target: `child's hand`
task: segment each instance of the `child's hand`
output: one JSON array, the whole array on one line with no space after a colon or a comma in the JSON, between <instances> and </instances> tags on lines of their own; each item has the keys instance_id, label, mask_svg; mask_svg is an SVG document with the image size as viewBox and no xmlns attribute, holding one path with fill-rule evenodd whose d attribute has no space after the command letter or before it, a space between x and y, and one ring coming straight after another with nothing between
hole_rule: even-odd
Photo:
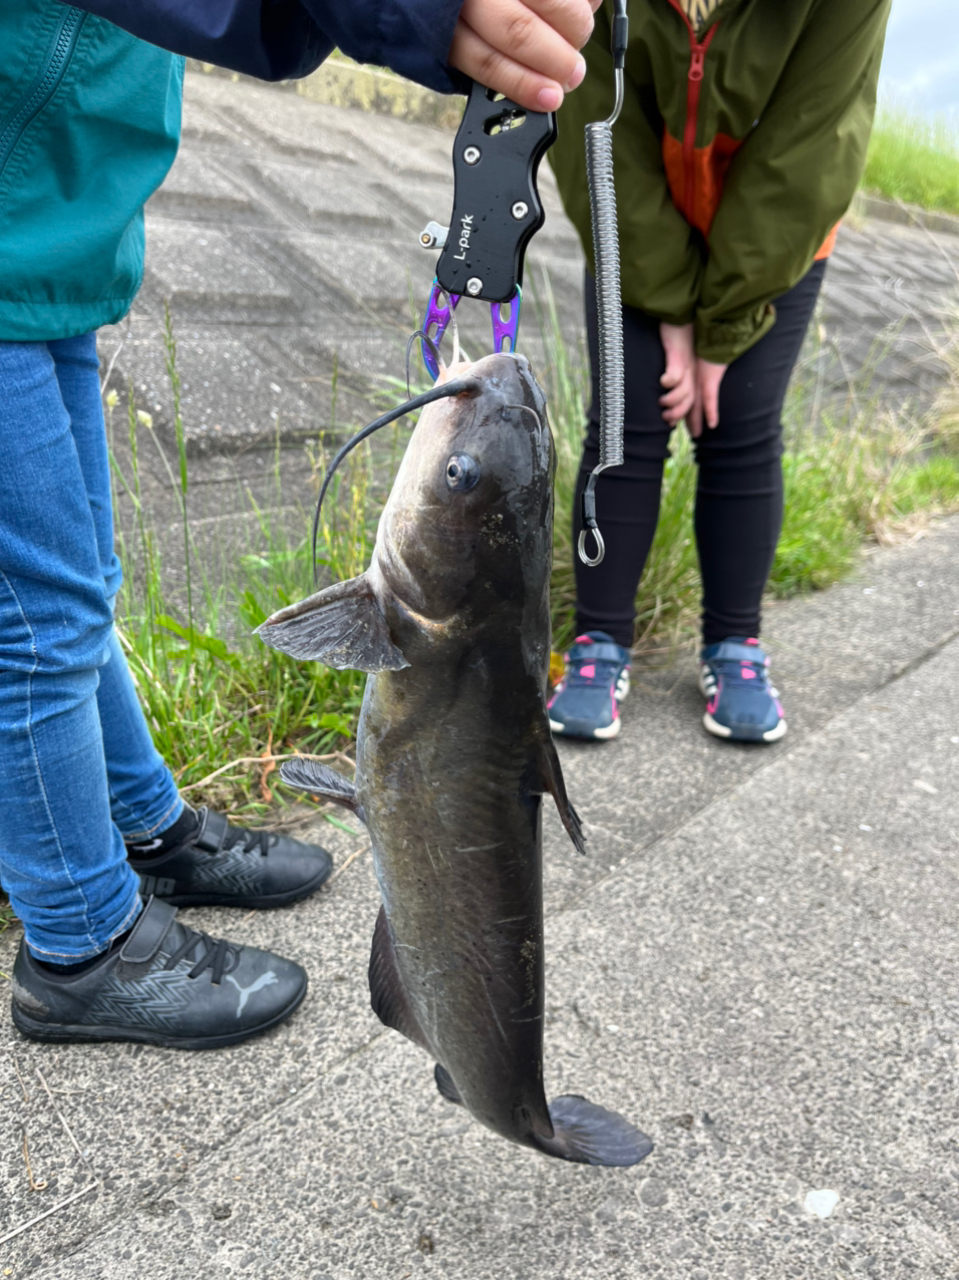
<instances>
[{"instance_id":1,"label":"child's hand","mask_svg":"<svg viewBox=\"0 0 959 1280\"><path fill-rule=\"evenodd\" d=\"M707 427L713 429L718 426L719 420L718 399L720 386L728 365L713 363L697 357L695 363L696 396L691 416L687 423L692 437L697 438L701 433L704 418Z\"/></svg>"},{"instance_id":2,"label":"child's hand","mask_svg":"<svg viewBox=\"0 0 959 1280\"><path fill-rule=\"evenodd\" d=\"M660 326L660 336L666 360L666 368L660 380L666 392L659 398L663 419L673 427L685 417L688 421L695 408L696 400L696 366L692 324L677 326L662 322Z\"/></svg>"},{"instance_id":3,"label":"child's hand","mask_svg":"<svg viewBox=\"0 0 959 1280\"><path fill-rule=\"evenodd\" d=\"M578 51L587 41L593 29L593 13L601 0L464 0L449 53L449 64L491 89L500 92L532 111L556 111L562 102L564 93L577 87L585 76L585 61Z\"/></svg>"}]
</instances>

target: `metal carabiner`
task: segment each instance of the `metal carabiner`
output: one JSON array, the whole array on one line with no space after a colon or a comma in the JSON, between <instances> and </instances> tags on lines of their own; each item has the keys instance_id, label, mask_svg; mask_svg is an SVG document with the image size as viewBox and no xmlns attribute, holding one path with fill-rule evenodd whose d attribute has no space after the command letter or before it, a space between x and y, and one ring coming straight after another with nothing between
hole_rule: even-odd
<instances>
[{"instance_id":1,"label":"metal carabiner","mask_svg":"<svg viewBox=\"0 0 959 1280\"><path fill-rule=\"evenodd\" d=\"M421 350L424 363L435 383L439 375L439 366L430 344L438 351L444 334L451 320L453 311L460 301L460 295L446 293L435 278L434 280L422 328L424 336L421 340ZM435 329L431 333L431 325Z\"/></svg>"},{"instance_id":2,"label":"metal carabiner","mask_svg":"<svg viewBox=\"0 0 959 1280\"><path fill-rule=\"evenodd\" d=\"M494 353L515 352L522 299L522 289L518 284L515 291L507 303L491 303ZM509 319L503 320L501 308L509 305Z\"/></svg>"}]
</instances>

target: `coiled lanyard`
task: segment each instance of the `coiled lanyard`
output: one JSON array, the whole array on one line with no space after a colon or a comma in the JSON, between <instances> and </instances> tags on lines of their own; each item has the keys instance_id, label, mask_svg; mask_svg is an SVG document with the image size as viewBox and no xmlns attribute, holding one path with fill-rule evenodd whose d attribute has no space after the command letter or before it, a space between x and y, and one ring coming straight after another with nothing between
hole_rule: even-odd
<instances>
[{"instance_id":1,"label":"coiled lanyard","mask_svg":"<svg viewBox=\"0 0 959 1280\"><path fill-rule=\"evenodd\" d=\"M420 335L424 361L434 380L439 374L439 343L463 294L490 302L495 351L515 351L520 312L522 276L526 247L545 219L536 184L538 165L557 134L553 114L531 112L474 82L453 148L454 205L448 227L431 221L420 236L422 248L442 250ZM594 249L599 335L600 457L582 492L582 528L578 541L578 555L585 565L596 566L604 559L605 545L597 524L595 489L600 472L623 463L624 367L619 245L613 165L612 129L622 109L624 94L624 63L628 37L627 0L614 0L612 43L616 98L610 118L586 126L586 160ZM586 545L589 532L594 537L595 555L589 556Z\"/></svg>"},{"instance_id":2,"label":"coiled lanyard","mask_svg":"<svg viewBox=\"0 0 959 1280\"><path fill-rule=\"evenodd\" d=\"M582 494L582 524L577 549L580 560L588 566L597 566L605 556L605 544L597 524L595 487L601 472L624 462L624 359L619 242L614 179L612 130L621 112L624 98L624 62L628 36L627 0L615 0L612 40L615 83L615 101L611 116L604 121L586 125L586 161L594 250L598 321L600 409L599 462L590 474ZM591 557L587 551L587 534L592 533L596 553Z\"/></svg>"}]
</instances>

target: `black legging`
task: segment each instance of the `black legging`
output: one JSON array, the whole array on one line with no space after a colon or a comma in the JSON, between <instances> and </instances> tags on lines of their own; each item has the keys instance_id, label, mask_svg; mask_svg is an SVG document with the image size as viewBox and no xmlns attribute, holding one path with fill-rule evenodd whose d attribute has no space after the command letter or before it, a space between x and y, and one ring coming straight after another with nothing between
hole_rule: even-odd
<instances>
[{"instance_id":1,"label":"black legging","mask_svg":"<svg viewBox=\"0 0 959 1280\"><path fill-rule=\"evenodd\" d=\"M694 523L703 587L703 642L708 645L732 636L757 636L760 629L760 606L781 528L783 507L781 412L787 386L819 294L826 263L820 260L791 290L776 301L777 320L769 332L729 366L720 387L718 428L705 428L694 449L699 468ZM652 543L659 512L661 482L671 428L663 420L658 402L665 363L657 319L624 305L625 381L625 465L602 473L597 484L597 517L606 545L605 559L595 569L583 565L576 556L577 633L602 629L624 646L632 645L636 590ZM597 462L599 413L597 322L594 282L587 272L586 315L592 378L592 396L579 487ZM574 504L574 547L581 527L579 498Z\"/></svg>"}]
</instances>

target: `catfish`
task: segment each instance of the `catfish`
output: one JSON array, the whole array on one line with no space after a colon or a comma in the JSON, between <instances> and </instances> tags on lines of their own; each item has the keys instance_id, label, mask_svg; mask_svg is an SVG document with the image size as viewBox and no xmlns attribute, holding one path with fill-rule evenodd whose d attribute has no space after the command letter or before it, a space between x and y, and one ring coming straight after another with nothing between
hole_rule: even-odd
<instances>
[{"instance_id":1,"label":"catfish","mask_svg":"<svg viewBox=\"0 0 959 1280\"><path fill-rule=\"evenodd\" d=\"M426 406L415 428L381 517L370 569L351 581L334 584L272 616L257 629L266 644L296 657L369 672L358 728L355 784L321 763L292 759L280 769L285 782L351 809L368 826L382 902L374 931L369 973L372 1006L379 1018L433 1056L439 1091L499 1135L548 1155L589 1165L632 1166L650 1153L652 1141L625 1119L574 1094L547 1103L543 1081L544 958L541 799L548 792L577 851L584 852L583 828L566 790L545 707L551 632L549 604L555 453L544 397L524 356L498 354L445 371L451 394Z\"/></svg>"}]
</instances>

